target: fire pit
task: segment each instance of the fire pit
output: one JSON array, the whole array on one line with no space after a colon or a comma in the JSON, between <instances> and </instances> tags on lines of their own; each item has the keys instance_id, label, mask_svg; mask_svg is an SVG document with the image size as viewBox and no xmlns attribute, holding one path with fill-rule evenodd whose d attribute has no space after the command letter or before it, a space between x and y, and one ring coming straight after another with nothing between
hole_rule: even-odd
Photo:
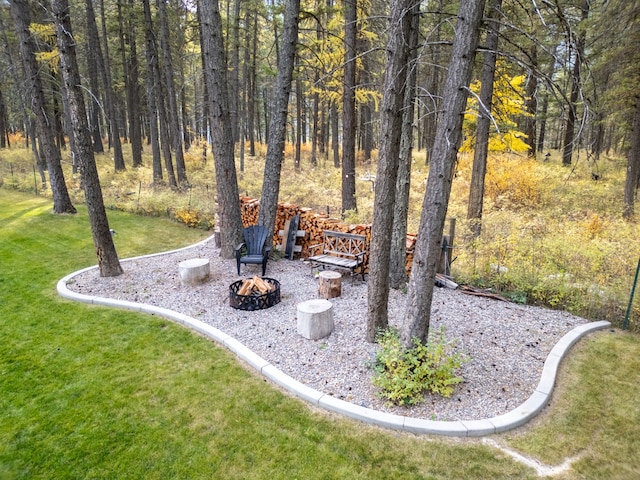
<instances>
[{"instance_id":1,"label":"fire pit","mask_svg":"<svg viewBox=\"0 0 640 480\"><path fill-rule=\"evenodd\" d=\"M261 278L257 277L251 279L239 280L231 284L229 290L230 307L238 309L252 311L268 308L280 302L280 283L274 279L265 277Z\"/></svg>"}]
</instances>

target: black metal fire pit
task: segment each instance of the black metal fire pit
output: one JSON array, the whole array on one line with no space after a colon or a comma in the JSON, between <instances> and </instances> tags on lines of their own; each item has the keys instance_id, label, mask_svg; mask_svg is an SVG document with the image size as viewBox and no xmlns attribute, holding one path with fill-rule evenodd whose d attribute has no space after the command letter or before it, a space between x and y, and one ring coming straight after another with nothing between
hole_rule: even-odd
<instances>
[{"instance_id":1,"label":"black metal fire pit","mask_svg":"<svg viewBox=\"0 0 640 480\"><path fill-rule=\"evenodd\" d=\"M237 309L251 311L259 310L268 308L280 302L280 283L276 280L271 278L263 277L262 280L274 287L273 290L264 294L256 293L252 293L248 295L240 295L238 292L246 280L239 280L231 284L229 288L229 292L230 306Z\"/></svg>"}]
</instances>

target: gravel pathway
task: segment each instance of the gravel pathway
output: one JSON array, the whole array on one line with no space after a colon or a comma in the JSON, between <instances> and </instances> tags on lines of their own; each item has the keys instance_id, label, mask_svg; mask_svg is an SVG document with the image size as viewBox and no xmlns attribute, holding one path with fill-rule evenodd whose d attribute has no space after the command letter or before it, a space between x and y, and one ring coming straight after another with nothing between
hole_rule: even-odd
<instances>
[{"instance_id":1,"label":"gravel pathway","mask_svg":"<svg viewBox=\"0 0 640 480\"><path fill-rule=\"evenodd\" d=\"M409 407L387 406L371 383L372 370L367 366L375 356L376 345L365 342L367 286L359 277L343 277L341 298L332 299L335 329L331 336L315 341L305 339L296 333L296 303L317 297L317 283L309 266L301 260L269 261L266 275L281 282L281 303L268 309L253 312L236 310L229 306L228 286L236 280L261 274L259 265L243 265L241 278L237 275L235 261L220 259L218 251L210 241L177 252L123 261L124 275L112 278L101 278L95 268L73 277L67 285L70 290L83 294L144 303L181 312L213 326L235 338L288 375L310 387L349 402L381 411L430 420L475 420L501 415L517 407L531 395L539 381L545 359L557 341L566 333L587 320L567 313L472 296L457 290L435 289L432 307L431 329L444 327L447 339L456 340L458 350L470 359L459 371L465 382L456 386L450 399L429 394L423 404ZM210 258L211 276L208 282L195 287L180 285L178 263L191 258ZM404 294L391 290L389 305L389 323L397 326L403 314Z\"/></svg>"}]
</instances>

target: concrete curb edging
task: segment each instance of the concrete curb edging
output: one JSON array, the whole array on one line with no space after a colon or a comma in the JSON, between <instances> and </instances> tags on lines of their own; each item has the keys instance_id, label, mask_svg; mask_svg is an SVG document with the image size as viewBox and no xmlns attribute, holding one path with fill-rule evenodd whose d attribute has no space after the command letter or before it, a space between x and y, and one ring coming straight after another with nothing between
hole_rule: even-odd
<instances>
[{"instance_id":1,"label":"concrete curb edging","mask_svg":"<svg viewBox=\"0 0 640 480\"><path fill-rule=\"evenodd\" d=\"M573 345L587 334L610 327L610 322L604 321L591 322L575 328L563 336L552 349L545 361L540 380L532 395L523 403L513 410L503 415L481 420L437 421L408 417L382 412L350 403L313 389L292 378L252 351L239 341L220 330L194 318L171 310L146 304L79 294L68 289L67 284L78 274L98 268L94 266L71 273L57 282L57 292L62 297L79 302L125 309L157 315L190 328L224 346L248 364L262 375L299 398L316 406L362 422L386 428L420 434L429 434L464 437L478 437L506 431L521 426L536 416L549 403L560 364ZM192 248L196 245L181 249L122 260L127 261L171 253ZM209 241L211 237L195 245Z\"/></svg>"}]
</instances>

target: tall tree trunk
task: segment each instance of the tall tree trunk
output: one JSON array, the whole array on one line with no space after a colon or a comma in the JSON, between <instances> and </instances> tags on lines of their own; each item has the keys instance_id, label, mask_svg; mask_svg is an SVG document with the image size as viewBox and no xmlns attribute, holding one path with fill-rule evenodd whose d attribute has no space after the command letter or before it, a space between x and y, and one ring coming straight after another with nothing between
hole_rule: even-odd
<instances>
[{"instance_id":1,"label":"tall tree trunk","mask_svg":"<svg viewBox=\"0 0 640 480\"><path fill-rule=\"evenodd\" d=\"M229 102L224 43L222 33L222 23L217 0L201 0L198 5L202 21L202 46L204 54L210 103L210 115L212 142L218 198L218 215L220 223L221 243L221 257L231 259L234 255L234 248L242 239L242 225L239 194L234 157L234 146L230 119Z\"/></svg>"},{"instance_id":2,"label":"tall tree trunk","mask_svg":"<svg viewBox=\"0 0 640 480\"><path fill-rule=\"evenodd\" d=\"M537 143L537 152L542 153L545 148L545 141L547 125L547 118L549 99L550 94L547 86L546 88L542 100L538 116L540 118L539 125L539 133ZM547 78L552 79L555 69L555 59L558 47L557 44L553 50L552 56L549 60L548 71L546 72Z\"/></svg>"},{"instance_id":3,"label":"tall tree trunk","mask_svg":"<svg viewBox=\"0 0 640 480\"><path fill-rule=\"evenodd\" d=\"M407 296L407 307L401 331L402 343L408 347L412 347L412 338L416 337L425 344L428 338L434 284L437 266L440 257L442 236L453 176L453 170L461 137L463 116L466 104L468 87L470 82L485 2L481 0L469 0L460 4L456 25L450 61L446 79L442 104L443 109L437 129L414 255Z\"/></svg>"},{"instance_id":4,"label":"tall tree trunk","mask_svg":"<svg viewBox=\"0 0 640 480\"><path fill-rule=\"evenodd\" d=\"M51 127L52 119L46 114L46 103L41 79L39 75L39 67L35 58L36 48L35 43L30 33L30 21L29 2L25 0L15 0L10 3L11 11L15 29L18 38L20 52L25 75L24 82L26 93L25 98L31 98L31 109L35 116L39 139L43 147L41 152L44 156L49 174L53 198L53 212L57 214L68 213L77 213L73 205L69 196L61 164L61 154L55 143L54 133Z\"/></svg>"},{"instance_id":5,"label":"tall tree trunk","mask_svg":"<svg viewBox=\"0 0 640 480\"><path fill-rule=\"evenodd\" d=\"M93 146L94 152L99 153L104 152L104 148L100 128L100 120L101 116L100 111L101 106L99 100L100 96L99 81L99 72L97 56L94 49L99 47L99 41L97 37L97 29L92 29L88 25L86 30L87 40L87 50L86 54L90 91L89 115L90 125L93 141ZM88 6L87 8L87 15L89 15ZM90 3L93 0L85 0ZM94 7L91 7L92 12Z\"/></svg>"},{"instance_id":6,"label":"tall tree trunk","mask_svg":"<svg viewBox=\"0 0 640 480\"><path fill-rule=\"evenodd\" d=\"M204 73L206 69L205 66L205 62L204 53L201 47L200 52L200 58L203 75L202 80L202 87L203 91L202 98L202 114L201 127L199 130L199 134L204 135L208 143L209 139L209 99L208 88ZM196 14L198 25L199 35L202 40L203 36L202 31L202 24L200 16L202 10L198 8Z\"/></svg>"},{"instance_id":7,"label":"tall tree trunk","mask_svg":"<svg viewBox=\"0 0 640 480\"><path fill-rule=\"evenodd\" d=\"M127 117L130 113L128 110L128 103L129 79L127 68L127 54L126 50L127 36L124 29L124 22L122 8L122 4L123 0L116 0L116 4L118 27L118 34L120 59L122 67L122 82L124 83L125 101L125 107L120 113L122 120L121 124L124 143L127 143L127 130L130 130L130 123L127 122Z\"/></svg>"},{"instance_id":8,"label":"tall tree trunk","mask_svg":"<svg viewBox=\"0 0 640 480\"><path fill-rule=\"evenodd\" d=\"M594 123L594 137L592 145L592 153L596 162L600 159L600 154L601 156L603 146L605 129L604 128L604 115L602 111L600 111L595 114Z\"/></svg>"},{"instance_id":9,"label":"tall tree trunk","mask_svg":"<svg viewBox=\"0 0 640 480\"><path fill-rule=\"evenodd\" d=\"M240 85L240 24L241 0L234 0L233 11L233 23L231 49L231 63L229 73L230 112L231 116L231 123L234 143L239 140L239 107Z\"/></svg>"},{"instance_id":10,"label":"tall tree trunk","mask_svg":"<svg viewBox=\"0 0 640 480\"><path fill-rule=\"evenodd\" d=\"M335 168L340 168L341 164L340 154L339 133L339 126L338 109L335 101L331 101L331 106L330 114L331 120L331 140L333 156L333 163Z\"/></svg>"},{"instance_id":11,"label":"tall tree trunk","mask_svg":"<svg viewBox=\"0 0 640 480\"><path fill-rule=\"evenodd\" d=\"M160 43L163 61L162 64L164 74L166 91L168 103L168 116L169 130L170 134L176 161L176 169L178 184L182 186L187 184L186 168L184 158L182 138L180 123L180 116L177 105L177 100L173 68L173 64L169 39L169 28L165 0L159 0L160 26Z\"/></svg>"},{"instance_id":12,"label":"tall tree trunk","mask_svg":"<svg viewBox=\"0 0 640 480\"><path fill-rule=\"evenodd\" d=\"M108 45L104 0L100 0L100 10L102 26L103 39L103 44L102 49L99 45L95 51L103 79L105 94L105 99L110 129L110 138L113 149L114 161L114 167L116 171L121 171L126 169L122 149L120 137L120 127L118 121L118 116L111 72ZM87 0L87 28L95 28L95 37L98 38L97 29L95 22L95 15L93 12L92 0Z\"/></svg>"},{"instance_id":13,"label":"tall tree trunk","mask_svg":"<svg viewBox=\"0 0 640 480\"><path fill-rule=\"evenodd\" d=\"M151 146L152 158L152 164L153 180L154 184L158 184L162 182L163 178L162 159L160 149L158 122L158 114L156 100L154 93L155 92L154 85L153 76L150 72L146 77L147 101L148 114L149 132L149 142Z\"/></svg>"},{"instance_id":14,"label":"tall tree trunk","mask_svg":"<svg viewBox=\"0 0 640 480\"><path fill-rule=\"evenodd\" d=\"M295 62L300 6L300 0L289 0L286 4L284 15L283 33L281 41L281 50L279 54L278 72L276 79L276 89L273 110L270 122L268 142L258 223L266 227L269 232L273 232L276 218L280 181L286 134L288 106L292 83L293 69ZM273 235L268 235L267 240L268 245L272 245Z\"/></svg>"},{"instance_id":15,"label":"tall tree trunk","mask_svg":"<svg viewBox=\"0 0 640 480\"><path fill-rule=\"evenodd\" d=\"M301 167L301 149L303 125L302 90L302 84L299 75L295 78L296 94L296 115L295 138L295 156L294 161L295 169L299 171Z\"/></svg>"},{"instance_id":16,"label":"tall tree trunk","mask_svg":"<svg viewBox=\"0 0 640 480\"><path fill-rule=\"evenodd\" d=\"M249 79L247 99L247 125L249 145L249 155L253 157L256 155L255 143L256 141L256 132L255 121L257 117L256 112L256 107L258 95L256 77L257 79L257 54L258 32L258 12L253 10L253 19L251 57ZM260 122L258 120L258 128Z\"/></svg>"},{"instance_id":17,"label":"tall tree trunk","mask_svg":"<svg viewBox=\"0 0 640 480\"><path fill-rule=\"evenodd\" d=\"M634 210L635 196L637 191L640 186L640 96L636 96L635 111L632 128L632 134L631 147L628 154L628 160L624 191L624 200L623 215L625 219L631 219L634 215Z\"/></svg>"},{"instance_id":18,"label":"tall tree trunk","mask_svg":"<svg viewBox=\"0 0 640 480\"><path fill-rule=\"evenodd\" d=\"M158 122L158 112L156 100L157 93L155 85L153 63L154 48L153 43L153 37L149 31L148 23L145 27L145 54L148 71L146 77L147 104L149 129L149 142L151 146L152 154L152 162L153 180L154 184L159 184L163 179L162 163L160 150ZM145 15L145 23L148 11L150 14L148 0L144 0L143 4ZM173 181L175 184L175 177Z\"/></svg>"},{"instance_id":19,"label":"tall tree trunk","mask_svg":"<svg viewBox=\"0 0 640 480\"><path fill-rule=\"evenodd\" d=\"M318 92L314 92L312 98L312 115L311 124L312 128L311 137L311 141L312 145L311 150L311 157L310 162L313 167L317 166L318 162L317 159L317 155L319 142L318 142L320 134L319 131L319 120L320 98ZM316 74L315 80L316 84L319 80L319 75Z\"/></svg>"},{"instance_id":20,"label":"tall tree trunk","mask_svg":"<svg viewBox=\"0 0 640 480\"><path fill-rule=\"evenodd\" d=\"M101 276L106 277L120 275L123 271L118 258L113 241L104 205L87 119L75 49L76 41L73 37L68 0L52 0L52 6L57 36L57 43L60 56L60 62L63 79L64 92L70 116L72 143L75 149L76 159L80 166L89 218Z\"/></svg>"},{"instance_id":21,"label":"tall tree trunk","mask_svg":"<svg viewBox=\"0 0 640 480\"><path fill-rule=\"evenodd\" d=\"M42 188L46 188L46 163L39 151L37 147L36 123L29 113L25 101L25 92L17 86L14 80L14 85L16 88L20 111L24 122L27 142L27 146L30 146L37 166L41 180ZM20 63L19 67L15 65L11 52L2 17L0 15L0 31L2 35L3 47L7 63L13 79L21 78L25 78L24 69L24 65ZM31 143L27 140L31 138ZM7 141L7 145L10 147Z\"/></svg>"},{"instance_id":22,"label":"tall tree trunk","mask_svg":"<svg viewBox=\"0 0 640 480\"><path fill-rule=\"evenodd\" d=\"M142 166L142 135L140 117L140 102L139 67L138 60L136 36L136 24L134 17L134 0L129 0L129 14L127 20L128 25L125 36L129 46L129 54L125 64L125 77L127 78L126 87L126 97L129 116L129 136L131 145L132 157L132 165L134 168Z\"/></svg>"},{"instance_id":23,"label":"tall tree trunk","mask_svg":"<svg viewBox=\"0 0 640 480\"><path fill-rule=\"evenodd\" d=\"M425 112L419 116L424 117L424 123L422 133L422 143L426 153L425 158L425 164L428 165L432 157L432 152L435 139L436 129L439 119L440 103L442 84L441 68L442 48L440 44L443 30L439 21L435 29L435 37L433 41L433 45L429 48L433 64L429 69L427 77L427 82L423 101ZM437 7L438 12L443 12L443 1L439 0Z\"/></svg>"},{"instance_id":24,"label":"tall tree trunk","mask_svg":"<svg viewBox=\"0 0 640 480\"><path fill-rule=\"evenodd\" d=\"M393 218L390 265L390 287L396 289L404 288L408 279L406 268L406 243L412 160L415 104L417 77L417 49L419 38L420 16L420 6L417 2L412 5L410 35L407 40L409 52L407 62L407 86L404 98L402 131L400 143L399 162L396 186L396 195Z\"/></svg>"},{"instance_id":25,"label":"tall tree trunk","mask_svg":"<svg viewBox=\"0 0 640 480\"><path fill-rule=\"evenodd\" d=\"M570 166L572 162L572 156L575 140L574 136L576 116L577 116L577 102L581 87L581 68L583 60L586 31L579 33L575 46L576 51L571 78L571 90L565 127L565 132L563 144L563 149L562 164L566 166ZM584 0L581 7L582 13L581 20L584 22L588 17L590 4L590 0Z\"/></svg>"},{"instance_id":26,"label":"tall tree trunk","mask_svg":"<svg viewBox=\"0 0 640 480\"><path fill-rule=\"evenodd\" d=\"M525 108L528 115L524 119L524 125L523 132L527 137L523 140L529 147L528 155L535 160L537 151L536 132L537 106L537 95L538 79L536 74L532 72L529 76L526 88ZM534 43L531 47L530 52L530 60L532 67L537 70L538 66L537 44Z\"/></svg>"},{"instance_id":27,"label":"tall tree trunk","mask_svg":"<svg viewBox=\"0 0 640 480\"><path fill-rule=\"evenodd\" d=\"M4 149L7 147L7 143L9 138L8 135L7 112L6 106L2 92L0 88L0 148Z\"/></svg>"},{"instance_id":28,"label":"tall tree trunk","mask_svg":"<svg viewBox=\"0 0 640 480\"><path fill-rule=\"evenodd\" d=\"M55 81L55 86L52 86L52 90L55 92L52 99L53 105L53 115L55 122L54 122L56 134L56 141L58 146L60 150L66 150L65 132L64 130L62 118L64 113L64 104L62 110L60 107L58 101L58 88L59 82L57 78L57 74L51 70L49 78Z\"/></svg>"},{"instance_id":29,"label":"tall tree trunk","mask_svg":"<svg viewBox=\"0 0 640 480\"><path fill-rule=\"evenodd\" d=\"M311 140L312 145L310 162L313 167L317 166L318 163L317 158L319 130L319 110L320 98L319 94L316 90L312 95L312 117L311 121L312 125ZM316 23L316 40L319 44L322 40L322 26L318 20ZM320 73L317 69L314 75L314 85L318 84L320 80ZM315 0L315 9L317 12L320 8L320 0Z\"/></svg>"},{"instance_id":30,"label":"tall tree trunk","mask_svg":"<svg viewBox=\"0 0 640 480\"><path fill-rule=\"evenodd\" d=\"M239 149L241 170L244 170L245 148L245 143L247 139L247 105L250 101L250 74L251 51L249 47L251 44L251 30L249 26L251 23L251 13L248 8L245 14L244 56L243 54L242 78L240 90L241 94L240 96L239 115L240 126L239 139Z\"/></svg>"},{"instance_id":31,"label":"tall tree trunk","mask_svg":"<svg viewBox=\"0 0 640 480\"><path fill-rule=\"evenodd\" d=\"M320 154L324 159L326 165L326 160L328 156L328 120L329 116L328 111L328 103L325 99L320 104L320 116L319 120L318 143L318 149Z\"/></svg>"},{"instance_id":32,"label":"tall tree trunk","mask_svg":"<svg viewBox=\"0 0 640 480\"><path fill-rule=\"evenodd\" d=\"M372 100L368 99L367 101L362 103L360 107L360 140L361 148L364 157L364 161L367 165L371 163L372 152L373 148L373 142ZM360 74L360 83L367 88L371 88L370 83L371 82L370 73L371 67L368 55L363 55L361 59L362 65L362 70ZM371 47L370 43L366 38L360 42L361 46L361 51L368 51Z\"/></svg>"},{"instance_id":33,"label":"tall tree trunk","mask_svg":"<svg viewBox=\"0 0 640 480\"><path fill-rule=\"evenodd\" d=\"M471 231L477 238L481 232L484 192L490 130L492 115L493 95L499 35L499 25L497 21L501 16L502 0L491 0L488 6L487 21L488 32L486 41L487 49L483 54L483 59L481 75L481 85L475 144L467 213Z\"/></svg>"},{"instance_id":34,"label":"tall tree trunk","mask_svg":"<svg viewBox=\"0 0 640 480\"><path fill-rule=\"evenodd\" d=\"M356 79L356 53L357 31L357 0L345 0L345 59L343 91L342 156L342 213L351 210L357 210L355 172L355 147L356 125L355 99Z\"/></svg>"},{"instance_id":35,"label":"tall tree trunk","mask_svg":"<svg viewBox=\"0 0 640 480\"><path fill-rule=\"evenodd\" d=\"M537 141L537 153L543 153L545 149L545 142L547 122L548 107L549 99L549 94L547 90L543 95L541 104L540 108L538 112L539 122L539 131Z\"/></svg>"},{"instance_id":36,"label":"tall tree trunk","mask_svg":"<svg viewBox=\"0 0 640 480\"><path fill-rule=\"evenodd\" d=\"M162 88L162 79L160 71L158 56L158 49L156 43L151 14L149 0L143 0L145 24L146 55L148 66L148 75L151 80L151 85L153 89L153 97L157 110L159 125L160 145L169 184L173 188L177 188L177 182L173 165L170 145L171 141L167 116Z\"/></svg>"},{"instance_id":37,"label":"tall tree trunk","mask_svg":"<svg viewBox=\"0 0 640 480\"><path fill-rule=\"evenodd\" d=\"M373 342L380 330L386 328L388 323L389 268L390 262L391 234L393 223L400 141L404 116L397 114L402 110L405 96L409 51L406 39L410 37L412 5L413 0L394 0L391 4L389 37L386 50L387 54L384 79L383 96L381 104L381 132L380 147L375 186L374 211L371 233L368 290L367 341Z\"/></svg>"}]
</instances>

